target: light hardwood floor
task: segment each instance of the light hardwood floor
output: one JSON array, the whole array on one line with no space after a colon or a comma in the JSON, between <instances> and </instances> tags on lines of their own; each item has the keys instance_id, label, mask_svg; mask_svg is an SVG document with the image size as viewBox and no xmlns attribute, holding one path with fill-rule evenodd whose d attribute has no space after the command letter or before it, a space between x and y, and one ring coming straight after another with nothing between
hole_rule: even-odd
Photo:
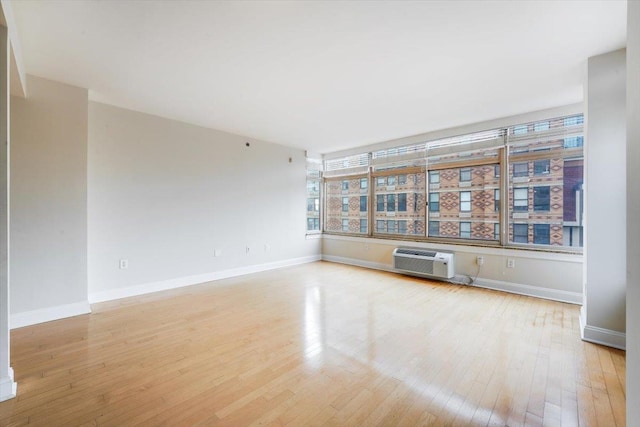
<instances>
[{"instance_id":1,"label":"light hardwood floor","mask_svg":"<svg viewBox=\"0 0 640 427\"><path fill-rule=\"evenodd\" d=\"M319 262L133 298L92 305L93 314L12 330L11 357L18 384L18 397L0 404L0 425L87 426L296 425L389 426L442 425L466 426L505 425L625 426L625 352L580 341L578 306L323 262Z\"/></svg>"}]
</instances>

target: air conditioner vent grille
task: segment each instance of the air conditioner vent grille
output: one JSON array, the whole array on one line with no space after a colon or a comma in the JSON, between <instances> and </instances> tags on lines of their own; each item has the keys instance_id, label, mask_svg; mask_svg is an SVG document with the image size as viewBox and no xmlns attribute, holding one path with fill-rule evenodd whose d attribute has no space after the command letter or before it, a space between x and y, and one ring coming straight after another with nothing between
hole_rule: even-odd
<instances>
[{"instance_id":1,"label":"air conditioner vent grille","mask_svg":"<svg viewBox=\"0 0 640 427\"><path fill-rule=\"evenodd\" d=\"M404 248L399 248L396 250L396 254L412 255L416 256L435 257L437 253L432 251L416 249Z\"/></svg>"}]
</instances>

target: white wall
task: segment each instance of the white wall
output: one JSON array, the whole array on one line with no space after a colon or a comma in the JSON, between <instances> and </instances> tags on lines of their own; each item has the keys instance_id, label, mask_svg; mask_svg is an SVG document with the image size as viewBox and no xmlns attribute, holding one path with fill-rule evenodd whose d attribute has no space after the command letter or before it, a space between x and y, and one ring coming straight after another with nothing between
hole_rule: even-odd
<instances>
[{"instance_id":1,"label":"white wall","mask_svg":"<svg viewBox=\"0 0 640 427\"><path fill-rule=\"evenodd\" d=\"M87 296L87 120L88 94L87 90L39 78L28 76L29 95L27 99L11 97L11 209L10 243L11 259L10 269L11 283L10 301L13 327L89 311ZM57 311L56 315L49 311L53 306Z\"/></svg>"},{"instance_id":2,"label":"white wall","mask_svg":"<svg viewBox=\"0 0 640 427\"><path fill-rule=\"evenodd\" d=\"M583 336L586 340L611 344L611 339L620 347L624 347L626 282L626 96L625 49L589 58L585 96L587 107L585 116L586 130L585 163L585 304L582 312Z\"/></svg>"},{"instance_id":3,"label":"white wall","mask_svg":"<svg viewBox=\"0 0 640 427\"><path fill-rule=\"evenodd\" d=\"M478 286L580 304L582 300L582 255L538 252L511 249L401 241L327 235L323 236L323 258L327 260L392 271L392 250L398 246L422 247L455 252L455 267L456 281L464 282L477 276L475 284ZM484 263L479 271L476 261L478 254L484 257ZM514 259L515 268L507 268L507 259Z\"/></svg>"},{"instance_id":4,"label":"white wall","mask_svg":"<svg viewBox=\"0 0 640 427\"><path fill-rule=\"evenodd\" d=\"M236 274L320 258L320 239L305 239L306 211L305 159L303 151L102 104L89 102L89 291L91 300L96 301L200 282ZM128 260L128 269L119 269L120 259Z\"/></svg>"},{"instance_id":5,"label":"white wall","mask_svg":"<svg viewBox=\"0 0 640 427\"><path fill-rule=\"evenodd\" d=\"M640 357L640 262L640 220L640 150L640 78L640 11L640 2L629 0L628 5L627 46L627 302L627 312L626 327L627 347L626 360L627 364L626 397L627 419L629 426L640 425Z\"/></svg>"}]
</instances>

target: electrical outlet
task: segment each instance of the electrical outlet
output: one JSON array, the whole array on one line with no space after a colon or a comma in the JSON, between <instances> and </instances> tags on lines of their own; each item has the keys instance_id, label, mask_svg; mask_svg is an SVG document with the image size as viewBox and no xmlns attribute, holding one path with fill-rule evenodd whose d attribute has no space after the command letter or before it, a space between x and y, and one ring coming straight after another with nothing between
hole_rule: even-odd
<instances>
[{"instance_id":1,"label":"electrical outlet","mask_svg":"<svg viewBox=\"0 0 640 427\"><path fill-rule=\"evenodd\" d=\"M484 257L482 256L477 256L476 261L477 265L481 266L482 265L484 264Z\"/></svg>"},{"instance_id":2,"label":"electrical outlet","mask_svg":"<svg viewBox=\"0 0 640 427\"><path fill-rule=\"evenodd\" d=\"M515 266L515 260L511 258L510 258L508 259L507 260L507 268L514 268Z\"/></svg>"},{"instance_id":3,"label":"electrical outlet","mask_svg":"<svg viewBox=\"0 0 640 427\"><path fill-rule=\"evenodd\" d=\"M128 260L126 259L120 259L119 262L119 268L122 269L127 269L128 267Z\"/></svg>"}]
</instances>

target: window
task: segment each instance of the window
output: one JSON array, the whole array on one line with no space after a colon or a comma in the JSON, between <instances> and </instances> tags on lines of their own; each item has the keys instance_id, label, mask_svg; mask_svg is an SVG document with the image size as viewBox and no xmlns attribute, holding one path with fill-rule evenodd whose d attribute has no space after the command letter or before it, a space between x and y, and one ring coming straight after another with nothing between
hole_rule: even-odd
<instances>
[{"instance_id":1,"label":"window","mask_svg":"<svg viewBox=\"0 0 640 427\"><path fill-rule=\"evenodd\" d=\"M460 238L471 238L471 223L469 222L460 222L459 227L459 234Z\"/></svg>"},{"instance_id":2,"label":"window","mask_svg":"<svg viewBox=\"0 0 640 427\"><path fill-rule=\"evenodd\" d=\"M440 182L440 175L439 171L430 171L429 174L429 183L432 184L439 184Z\"/></svg>"},{"instance_id":3,"label":"window","mask_svg":"<svg viewBox=\"0 0 640 427\"><path fill-rule=\"evenodd\" d=\"M565 128L566 127L574 126L578 125L582 125L583 123L583 115L579 115L577 116L567 117L563 120Z\"/></svg>"},{"instance_id":4,"label":"window","mask_svg":"<svg viewBox=\"0 0 640 427\"><path fill-rule=\"evenodd\" d=\"M533 234L534 244L546 244L546 245L550 244L550 224L533 224Z\"/></svg>"},{"instance_id":5,"label":"window","mask_svg":"<svg viewBox=\"0 0 640 427\"><path fill-rule=\"evenodd\" d=\"M550 161L549 159L546 159L542 160L538 160L534 161L534 175L549 174L550 172Z\"/></svg>"},{"instance_id":6,"label":"window","mask_svg":"<svg viewBox=\"0 0 640 427\"><path fill-rule=\"evenodd\" d=\"M461 191L460 194L460 211L463 212L470 212L471 210L471 192L469 191Z\"/></svg>"},{"instance_id":7,"label":"window","mask_svg":"<svg viewBox=\"0 0 640 427\"><path fill-rule=\"evenodd\" d=\"M438 212L440 208L439 200L440 194L438 193L429 193L429 211L432 212Z\"/></svg>"},{"instance_id":8,"label":"window","mask_svg":"<svg viewBox=\"0 0 640 427\"><path fill-rule=\"evenodd\" d=\"M476 133L364 153L339 159L331 159L319 166L324 181L320 180L320 172L316 171L315 180L307 178L307 228L360 235L365 234L403 235L416 237L458 238L490 241L504 245L552 245L570 248L582 246L583 224L583 132L584 118L580 113Z\"/></svg>"},{"instance_id":9,"label":"window","mask_svg":"<svg viewBox=\"0 0 640 427\"><path fill-rule=\"evenodd\" d=\"M514 224L513 227L513 242L516 243L528 243L528 225L526 224Z\"/></svg>"},{"instance_id":10,"label":"window","mask_svg":"<svg viewBox=\"0 0 640 427\"><path fill-rule=\"evenodd\" d=\"M429 236L439 236L440 234L439 230L440 226L440 225L439 221L429 221Z\"/></svg>"},{"instance_id":11,"label":"window","mask_svg":"<svg viewBox=\"0 0 640 427\"><path fill-rule=\"evenodd\" d=\"M314 234L320 232L320 194L321 178L319 169L321 165L317 162L307 159L306 182L307 206L306 218L307 220L307 233L312 233Z\"/></svg>"},{"instance_id":12,"label":"window","mask_svg":"<svg viewBox=\"0 0 640 427\"><path fill-rule=\"evenodd\" d=\"M528 127L525 125L520 125L518 126L514 126L513 130L513 134L516 135L526 134L528 131Z\"/></svg>"},{"instance_id":13,"label":"window","mask_svg":"<svg viewBox=\"0 0 640 427\"><path fill-rule=\"evenodd\" d=\"M407 210L407 194L405 193L402 193L398 194L398 211L401 212L406 212Z\"/></svg>"},{"instance_id":14,"label":"window","mask_svg":"<svg viewBox=\"0 0 640 427\"><path fill-rule=\"evenodd\" d=\"M387 194L387 212L394 212L396 209L396 205L395 198L396 200L395 194Z\"/></svg>"},{"instance_id":15,"label":"window","mask_svg":"<svg viewBox=\"0 0 640 427\"><path fill-rule=\"evenodd\" d=\"M529 163L526 162L522 163L514 163L513 166L513 176L516 177L524 177L528 176L528 164Z\"/></svg>"},{"instance_id":16,"label":"window","mask_svg":"<svg viewBox=\"0 0 640 427\"><path fill-rule=\"evenodd\" d=\"M342 231L344 232L348 232L349 230L349 220L347 219L343 219L342 222Z\"/></svg>"},{"instance_id":17,"label":"window","mask_svg":"<svg viewBox=\"0 0 640 427\"><path fill-rule=\"evenodd\" d=\"M534 131L538 132L541 131L549 130L550 126L550 125L549 121L545 121L543 122L539 122L534 124Z\"/></svg>"},{"instance_id":18,"label":"window","mask_svg":"<svg viewBox=\"0 0 640 427\"><path fill-rule=\"evenodd\" d=\"M534 187L534 211L550 211L550 186L540 186L538 187Z\"/></svg>"},{"instance_id":19,"label":"window","mask_svg":"<svg viewBox=\"0 0 640 427\"><path fill-rule=\"evenodd\" d=\"M514 188L514 201L513 210L519 212L528 211L528 188Z\"/></svg>"},{"instance_id":20,"label":"window","mask_svg":"<svg viewBox=\"0 0 640 427\"><path fill-rule=\"evenodd\" d=\"M360 196L360 212L366 212L367 210L368 201L368 197L366 196Z\"/></svg>"},{"instance_id":21,"label":"window","mask_svg":"<svg viewBox=\"0 0 640 427\"><path fill-rule=\"evenodd\" d=\"M318 231L320 230L319 219L320 218L307 218L307 230L310 231Z\"/></svg>"},{"instance_id":22,"label":"window","mask_svg":"<svg viewBox=\"0 0 640 427\"><path fill-rule=\"evenodd\" d=\"M581 136L575 136L573 137L568 137L564 138L564 143L563 145L565 149L583 147L583 137Z\"/></svg>"}]
</instances>

